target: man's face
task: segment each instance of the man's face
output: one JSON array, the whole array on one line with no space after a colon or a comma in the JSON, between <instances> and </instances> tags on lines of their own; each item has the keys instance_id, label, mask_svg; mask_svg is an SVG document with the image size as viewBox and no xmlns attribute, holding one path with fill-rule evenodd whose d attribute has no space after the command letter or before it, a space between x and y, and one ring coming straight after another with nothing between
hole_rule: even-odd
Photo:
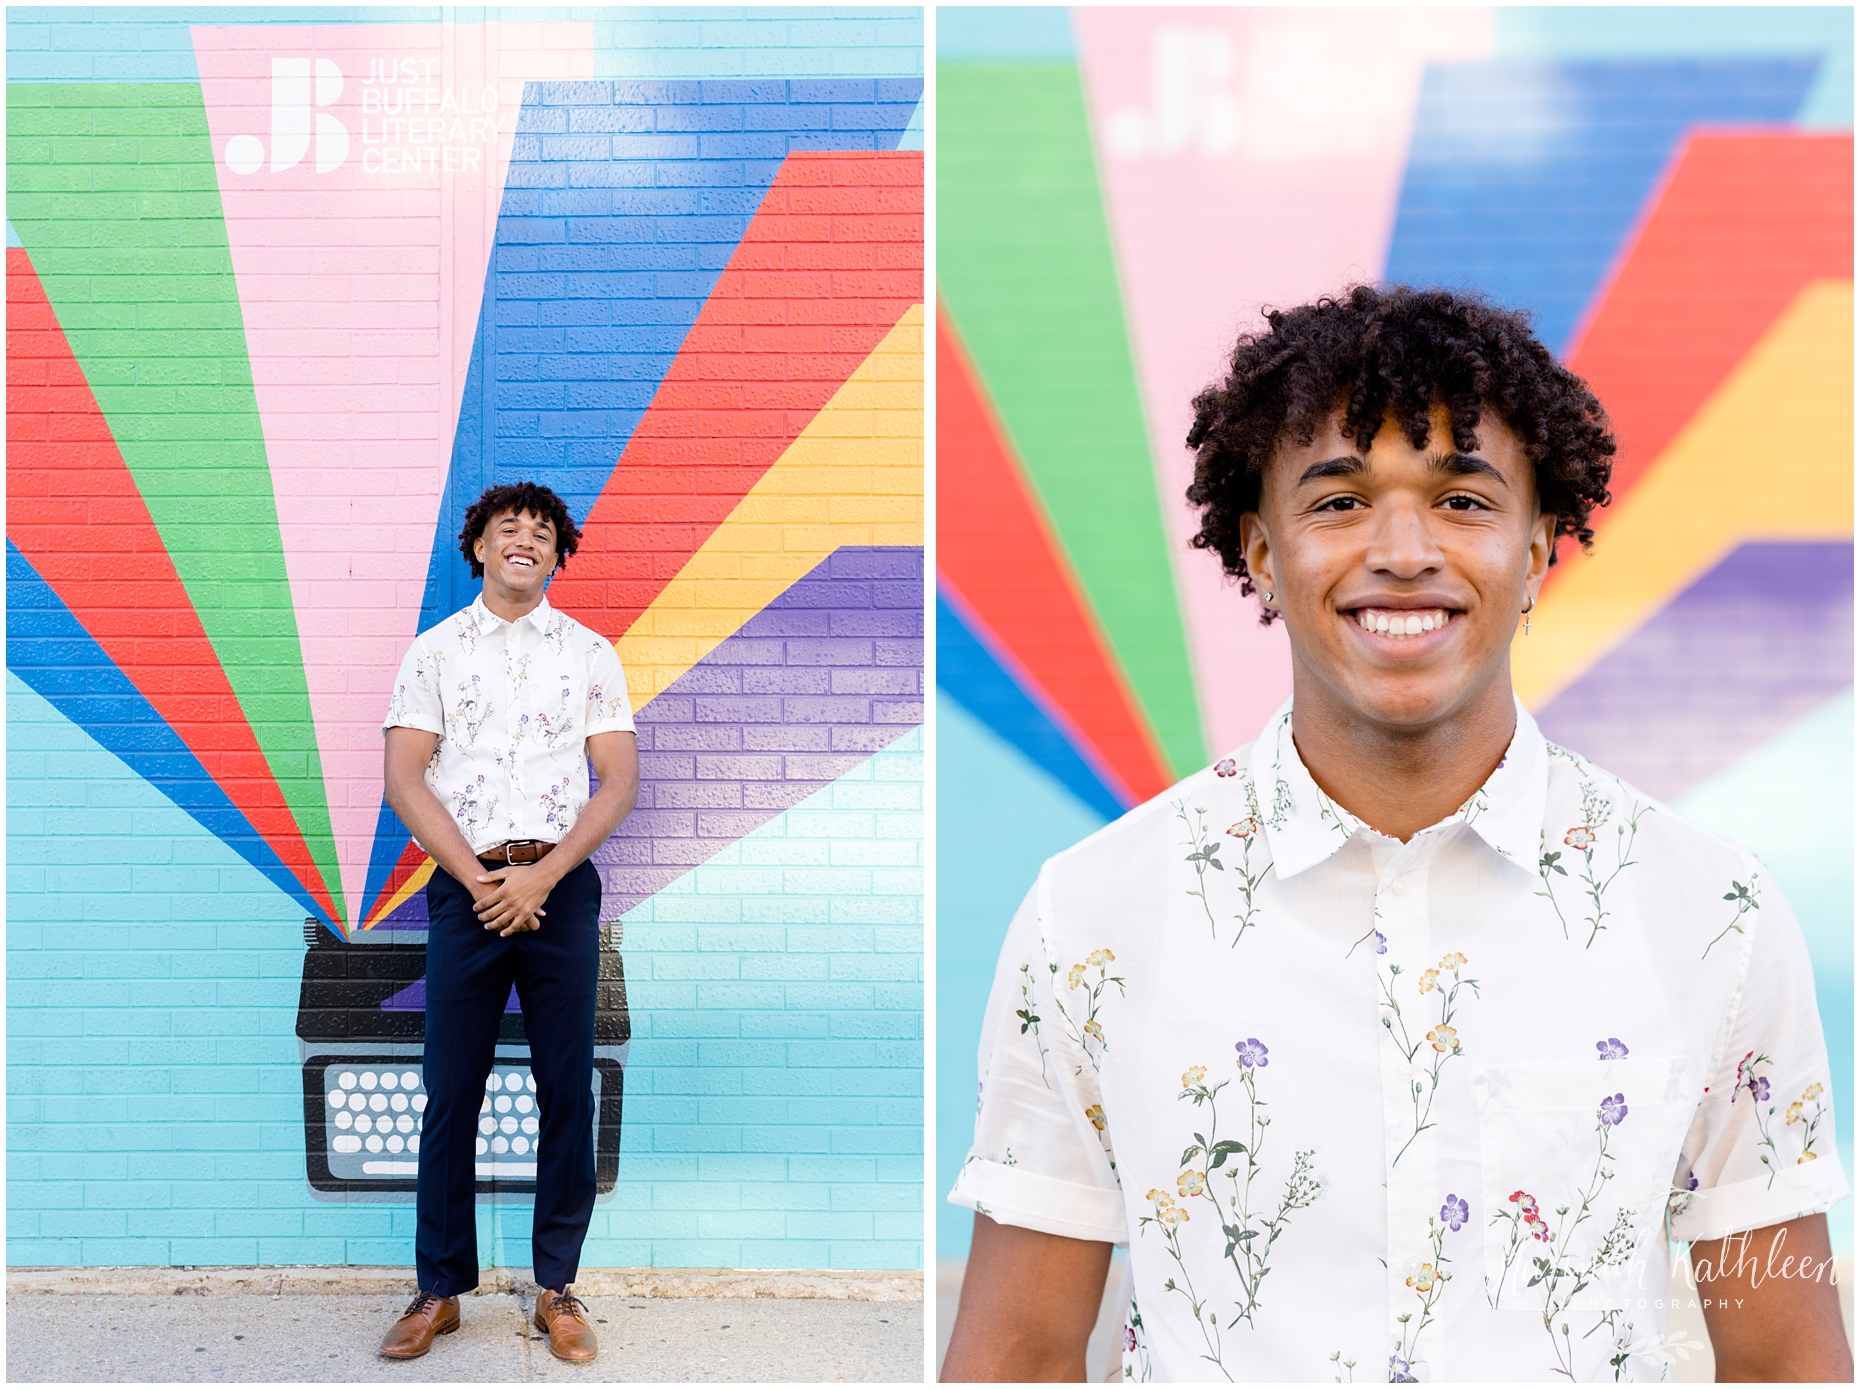
<instances>
[{"instance_id":1,"label":"man's face","mask_svg":"<svg viewBox=\"0 0 1860 1389\"><path fill-rule=\"evenodd\" d=\"M484 567L486 584L514 598L527 598L541 593L557 562L555 530L551 522L530 512L505 511L493 515L474 544L475 555Z\"/></svg>"},{"instance_id":2,"label":"man's face","mask_svg":"<svg viewBox=\"0 0 1860 1389\"><path fill-rule=\"evenodd\" d=\"M1248 569L1284 616L1295 660L1337 706L1384 727L1418 730L1450 717L1499 678L1508 683L1508 652L1522 609L1533 599L1548 564L1554 517L1539 514L1533 469L1516 435L1488 414L1481 419L1470 454L1455 449L1445 407L1436 407L1428 440L1417 450L1391 420L1363 452L1341 431L1341 412L1327 421L1309 444L1283 443L1264 475L1260 512L1242 519Z\"/></svg>"}]
</instances>

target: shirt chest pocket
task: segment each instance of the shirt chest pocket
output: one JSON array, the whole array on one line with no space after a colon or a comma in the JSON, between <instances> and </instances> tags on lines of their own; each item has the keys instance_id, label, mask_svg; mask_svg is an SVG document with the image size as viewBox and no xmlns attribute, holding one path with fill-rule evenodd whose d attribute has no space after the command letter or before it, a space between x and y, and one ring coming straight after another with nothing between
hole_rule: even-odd
<instances>
[{"instance_id":1,"label":"shirt chest pocket","mask_svg":"<svg viewBox=\"0 0 1860 1389\"><path fill-rule=\"evenodd\" d=\"M1640 1286L1649 1261L1666 1258L1660 1232L1678 1151L1697 1101L1687 1057L1479 1067L1472 1076L1479 1117L1486 1295L1489 1306L1547 1312L1557 1309L1619 1309Z\"/></svg>"}]
</instances>

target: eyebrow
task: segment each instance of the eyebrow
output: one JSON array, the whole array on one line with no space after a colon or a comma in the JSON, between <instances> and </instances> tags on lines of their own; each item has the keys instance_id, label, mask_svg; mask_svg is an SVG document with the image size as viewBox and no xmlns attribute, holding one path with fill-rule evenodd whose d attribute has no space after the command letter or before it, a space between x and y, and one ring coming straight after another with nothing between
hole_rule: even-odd
<instances>
[{"instance_id":1,"label":"eyebrow","mask_svg":"<svg viewBox=\"0 0 1860 1389\"><path fill-rule=\"evenodd\" d=\"M1368 471L1367 464L1360 458L1353 456L1343 456L1311 464L1300 476L1298 485L1302 486L1310 482L1326 478L1361 475Z\"/></svg>"},{"instance_id":2,"label":"eyebrow","mask_svg":"<svg viewBox=\"0 0 1860 1389\"><path fill-rule=\"evenodd\" d=\"M1509 484L1501 472L1489 462L1476 456L1458 452L1434 456L1429 461L1430 471L1451 476L1485 476L1508 488Z\"/></svg>"},{"instance_id":3,"label":"eyebrow","mask_svg":"<svg viewBox=\"0 0 1860 1389\"><path fill-rule=\"evenodd\" d=\"M1434 455L1429 460L1430 471L1451 476L1487 476L1504 486L1509 486L1501 472L1487 461L1476 456L1458 452ZM1310 465L1300 476L1298 486L1322 479L1364 475L1369 467L1361 458L1354 456L1340 456Z\"/></svg>"}]
</instances>

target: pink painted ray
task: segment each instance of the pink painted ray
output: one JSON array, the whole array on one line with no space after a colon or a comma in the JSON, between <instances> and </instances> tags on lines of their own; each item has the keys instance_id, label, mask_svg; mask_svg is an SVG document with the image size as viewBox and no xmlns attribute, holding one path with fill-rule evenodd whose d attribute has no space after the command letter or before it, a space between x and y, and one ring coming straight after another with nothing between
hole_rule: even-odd
<instances>
[{"instance_id":1,"label":"pink painted ray","mask_svg":"<svg viewBox=\"0 0 1860 1389\"><path fill-rule=\"evenodd\" d=\"M1484 58L1492 51L1490 10L1361 10L1339 23L1338 12L1275 8L1080 8L1071 11L1107 210L1209 746L1225 750L1251 739L1290 690L1290 657L1281 628L1260 628L1254 607L1223 579L1217 559L1187 546L1196 524L1182 496L1193 471L1184 445L1194 395L1221 374L1224 353L1238 333L1259 323L1260 306L1292 305L1382 273L1426 63Z\"/></svg>"},{"instance_id":2,"label":"pink painted ray","mask_svg":"<svg viewBox=\"0 0 1860 1389\"><path fill-rule=\"evenodd\" d=\"M193 36L228 235L350 920L359 908L381 797L380 723L399 658L414 633L525 81L585 78L593 73L591 23L196 27Z\"/></svg>"}]
</instances>

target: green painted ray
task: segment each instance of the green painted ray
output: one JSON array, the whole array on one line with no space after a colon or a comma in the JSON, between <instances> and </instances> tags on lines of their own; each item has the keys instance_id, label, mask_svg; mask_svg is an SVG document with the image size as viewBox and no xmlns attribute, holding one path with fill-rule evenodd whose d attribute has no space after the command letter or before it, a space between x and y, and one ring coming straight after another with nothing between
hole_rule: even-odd
<instances>
[{"instance_id":1,"label":"green painted ray","mask_svg":"<svg viewBox=\"0 0 1860 1389\"><path fill-rule=\"evenodd\" d=\"M949 62L938 65L937 140L938 286L1117 656L1173 767L1183 774L1206 761L1202 727L1076 64Z\"/></svg>"},{"instance_id":2,"label":"green painted ray","mask_svg":"<svg viewBox=\"0 0 1860 1389\"><path fill-rule=\"evenodd\" d=\"M341 904L340 880L305 673L201 92L196 84L7 84L7 216L28 252L150 514L333 898Z\"/></svg>"}]
</instances>

